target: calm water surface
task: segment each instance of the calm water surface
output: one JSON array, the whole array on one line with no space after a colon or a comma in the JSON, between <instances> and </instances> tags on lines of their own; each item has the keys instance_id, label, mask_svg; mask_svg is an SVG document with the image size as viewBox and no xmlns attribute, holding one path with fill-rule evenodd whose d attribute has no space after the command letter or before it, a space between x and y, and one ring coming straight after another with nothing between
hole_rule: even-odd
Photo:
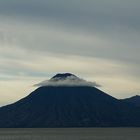
<instances>
[{"instance_id":1,"label":"calm water surface","mask_svg":"<svg viewBox=\"0 0 140 140\"><path fill-rule=\"evenodd\" d=\"M140 128L70 128L64 129L64 128L62 129L0 129L0 140L140 140Z\"/></svg>"}]
</instances>

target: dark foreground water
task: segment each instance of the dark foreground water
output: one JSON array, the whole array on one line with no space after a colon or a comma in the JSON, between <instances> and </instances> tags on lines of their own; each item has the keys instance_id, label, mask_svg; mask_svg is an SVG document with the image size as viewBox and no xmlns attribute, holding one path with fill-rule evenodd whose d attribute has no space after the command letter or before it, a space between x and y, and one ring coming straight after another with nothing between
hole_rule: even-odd
<instances>
[{"instance_id":1,"label":"dark foreground water","mask_svg":"<svg viewBox=\"0 0 140 140\"><path fill-rule=\"evenodd\" d=\"M140 128L70 128L64 129L64 128L62 129L0 129L0 140L140 140Z\"/></svg>"}]
</instances>

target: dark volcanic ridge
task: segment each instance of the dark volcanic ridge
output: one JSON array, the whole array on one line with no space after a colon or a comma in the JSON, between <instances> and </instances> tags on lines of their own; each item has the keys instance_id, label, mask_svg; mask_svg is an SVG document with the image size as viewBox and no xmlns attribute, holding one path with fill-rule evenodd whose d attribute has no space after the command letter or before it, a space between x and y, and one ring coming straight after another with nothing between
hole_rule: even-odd
<instances>
[{"instance_id":1,"label":"dark volcanic ridge","mask_svg":"<svg viewBox=\"0 0 140 140\"><path fill-rule=\"evenodd\" d=\"M140 96L138 95L128 98L124 99L121 100L132 104L138 107L140 107Z\"/></svg>"},{"instance_id":2,"label":"dark volcanic ridge","mask_svg":"<svg viewBox=\"0 0 140 140\"><path fill-rule=\"evenodd\" d=\"M81 85L72 86L61 85L60 86L48 85L41 86L34 91L26 97L13 104L5 106L0 108L0 127L7 128L28 128L32 127L33 128L38 127L51 128L56 127L54 128L67 127L117 127L140 126L140 108L126 101L119 100L107 94L93 86ZM49 80L49 82L51 81L57 82L64 81L72 77L72 81L77 81L81 79L74 75L68 73L64 74L58 74Z\"/></svg>"}]
</instances>

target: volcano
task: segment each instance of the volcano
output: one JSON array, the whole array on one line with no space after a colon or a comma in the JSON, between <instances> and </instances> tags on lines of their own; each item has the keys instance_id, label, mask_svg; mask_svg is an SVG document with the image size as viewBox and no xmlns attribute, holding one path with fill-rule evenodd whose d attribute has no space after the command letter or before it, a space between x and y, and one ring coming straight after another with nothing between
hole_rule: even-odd
<instances>
[{"instance_id":1,"label":"volcano","mask_svg":"<svg viewBox=\"0 0 140 140\"><path fill-rule=\"evenodd\" d=\"M14 103L0 108L0 127L3 128L51 128L74 127L119 127L126 126L124 127L133 126L140 126L140 108L128 102L122 101L115 98L109 95L98 89L95 85L95 83L89 82L69 73L63 74L58 74L53 77L49 80L36 84L39 86L36 90L31 93L26 97Z\"/></svg>"}]
</instances>

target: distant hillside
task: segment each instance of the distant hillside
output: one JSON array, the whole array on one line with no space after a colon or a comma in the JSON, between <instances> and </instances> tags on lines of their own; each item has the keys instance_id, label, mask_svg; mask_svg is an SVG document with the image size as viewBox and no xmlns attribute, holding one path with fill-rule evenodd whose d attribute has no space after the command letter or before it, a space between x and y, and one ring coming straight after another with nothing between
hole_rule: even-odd
<instances>
[{"instance_id":1,"label":"distant hillside","mask_svg":"<svg viewBox=\"0 0 140 140\"><path fill-rule=\"evenodd\" d=\"M136 106L140 107L140 96L138 95L128 98L124 99L121 100L124 101L131 103Z\"/></svg>"}]
</instances>

